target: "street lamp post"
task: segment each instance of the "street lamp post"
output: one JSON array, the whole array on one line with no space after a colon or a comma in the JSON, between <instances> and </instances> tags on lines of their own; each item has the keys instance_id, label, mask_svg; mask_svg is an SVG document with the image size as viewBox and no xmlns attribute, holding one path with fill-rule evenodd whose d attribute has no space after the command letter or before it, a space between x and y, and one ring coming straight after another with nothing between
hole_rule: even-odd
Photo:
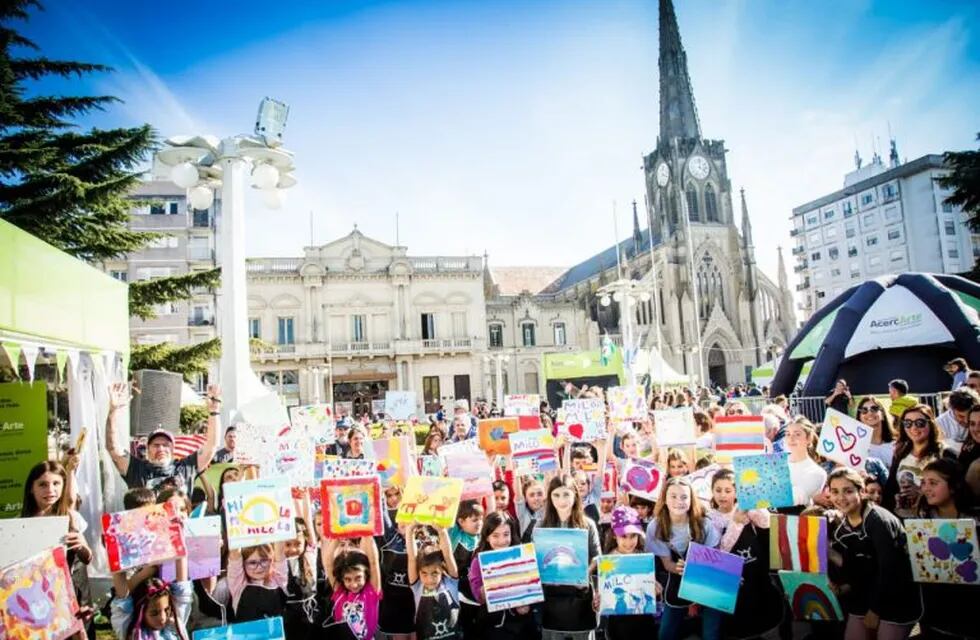
<instances>
[{"instance_id":1,"label":"street lamp post","mask_svg":"<svg viewBox=\"0 0 980 640\"><path fill-rule=\"evenodd\" d=\"M634 348L632 315L637 301L646 302L652 298L651 293L645 290L645 286L638 281L621 278L598 289L597 293L601 305L609 307L614 301L620 305L619 323L620 333L623 342L624 362L628 384L635 384L635 378L633 370Z\"/></svg>"},{"instance_id":2,"label":"street lamp post","mask_svg":"<svg viewBox=\"0 0 980 640\"><path fill-rule=\"evenodd\" d=\"M246 389L259 387L250 366L245 259L245 172L250 165L253 186L261 191L263 202L272 209L281 206L282 191L296 184L292 155L280 146L288 108L285 104L266 98L261 102L254 135L238 135L219 140L212 136L177 136L165 141L166 146L155 155L155 170L167 169L174 183L188 190L188 199L194 209L207 209L214 200L214 189L221 188L222 206L219 234L220 264L222 272L219 294L219 333L222 345L219 375L224 397L223 416L228 421L231 412L249 400Z\"/></svg>"}]
</instances>

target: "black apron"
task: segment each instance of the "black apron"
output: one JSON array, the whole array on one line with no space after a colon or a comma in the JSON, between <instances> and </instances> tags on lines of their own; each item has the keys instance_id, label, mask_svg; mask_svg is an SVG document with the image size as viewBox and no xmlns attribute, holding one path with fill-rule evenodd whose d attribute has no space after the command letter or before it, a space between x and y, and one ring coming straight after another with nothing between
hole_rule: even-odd
<instances>
[{"instance_id":1,"label":"black apron","mask_svg":"<svg viewBox=\"0 0 980 640\"><path fill-rule=\"evenodd\" d=\"M231 608L229 619L230 623L244 622L267 618L282 616L285 610L285 595L280 588L269 588L257 585L246 585L243 591L237 608Z\"/></svg>"},{"instance_id":2,"label":"black apron","mask_svg":"<svg viewBox=\"0 0 980 640\"><path fill-rule=\"evenodd\" d=\"M388 546L381 551L382 597L380 605L378 627L383 634L410 634L415 631L414 616L415 602L408 580L407 555L404 550L399 551Z\"/></svg>"},{"instance_id":3,"label":"black apron","mask_svg":"<svg viewBox=\"0 0 980 640\"><path fill-rule=\"evenodd\" d=\"M781 592L774 585L769 572L769 531L764 529L758 529L750 522L745 525L730 552L740 556L744 559L741 584L738 593L734 615L728 617L726 624L726 632L735 637L754 637L779 626L783 616L783 601Z\"/></svg>"},{"instance_id":4,"label":"black apron","mask_svg":"<svg viewBox=\"0 0 980 640\"><path fill-rule=\"evenodd\" d=\"M284 624L286 636L291 639L296 638L302 640L314 637L314 632L322 623L321 610L317 598L316 581L315 576L312 584L306 585L293 571L293 562L287 562L288 574L286 605L284 616Z\"/></svg>"},{"instance_id":5,"label":"black apron","mask_svg":"<svg viewBox=\"0 0 980 640\"><path fill-rule=\"evenodd\" d=\"M442 591L434 595L420 597L416 607L415 622L415 629L417 640L456 640L460 638L458 626L459 605L453 601L449 593Z\"/></svg>"}]
</instances>

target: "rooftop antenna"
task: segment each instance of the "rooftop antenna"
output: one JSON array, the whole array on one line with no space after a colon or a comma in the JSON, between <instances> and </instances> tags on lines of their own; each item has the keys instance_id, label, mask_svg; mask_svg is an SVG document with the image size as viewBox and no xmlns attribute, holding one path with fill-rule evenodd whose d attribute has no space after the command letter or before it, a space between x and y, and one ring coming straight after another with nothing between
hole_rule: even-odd
<instances>
[{"instance_id":1,"label":"rooftop antenna","mask_svg":"<svg viewBox=\"0 0 980 640\"><path fill-rule=\"evenodd\" d=\"M862 159L859 152L858 138L856 132L854 134L854 140L855 148L854 159L855 165L857 170L860 170L862 165Z\"/></svg>"},{"instance_id":2,"label":"rooftop antenna","mask_svg":"<svg viewBox=\"0 0 980 640\"><path fill-rule=\"evenodd\" d=\"M613 218L615 239L614 246L616 253L617 268L618 272L618 277L622 277L622 267L618 235L618 224L616 208L616 201L613 199Z\"/></svg>"},{"instance_id":3,"label":"rooftop antenna","mask_svg":"<svg viewBox=\"0 0 980 640\"><path fill-rule=\"evenodd\" d=\"M889 153L890 165L891 168L896 168L901 164L897 150L897 143L895 138L892 133L890 121L888 123L888 133L890 149Z\"/></svg>"}]
</instances>

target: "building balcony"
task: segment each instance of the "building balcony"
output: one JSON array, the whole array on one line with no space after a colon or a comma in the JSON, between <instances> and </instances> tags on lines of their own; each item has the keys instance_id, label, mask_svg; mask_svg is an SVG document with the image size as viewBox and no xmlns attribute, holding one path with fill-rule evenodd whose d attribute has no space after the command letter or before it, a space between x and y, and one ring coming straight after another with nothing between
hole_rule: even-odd
<instances>
[{"instance_id":1,"label":"building balcony","mask_svg":"<svg viewBox=\"0 0 980 640\"><path fill-rule=\"evenodd\" d=\"M155 229L186 229L188 226L188 215L184 212L176 214L135 214L130 216L129 227L134 230Z\"/></svg>"},{"instance_id":2,"label":"building balcony","mask_svg":"<svg viewBox=\"0 0 980 640\"><path fill-rule=\"evenodd\" d=\"M805 254L806 249L802 246L797 246L792 249L791 254L795 256L801 255Z\"/></svg>"},{"instance_id":3,"label":"building balcony","mask_svg":"<svg viewBox=\"0 0 980 640\"><path fill-rule=\"evenodd\" d=\"M246 260L246 268L248 274L264 274L287 273L294 273L298 271L301 260L300 258L256 258Z\"/></svg>"},{"instance_id":4,"label":"building balcony","mask_svg":"<svg viewBox=\"0 0 980 640\"><path fill-rule=\"evenodd\" d=\"M483 261L482 257L476 256L469 256L467 257L413 257L409 258L412 267L415 272L475 272L482 273L483 269Z\"/></svg>"},{"instance_id":5,"label":"building balcony","mask_svg":"<svg viewBox=\"0 0 980 640\"><path fill-rule=\"evenodd\" d=\"M188 326L212 326L216 323L213 317L207 317L193 316L188 319Z\"/></svg>"},{"instance_id":6,"label":"building balcony","mask_svg":"<svg viewBox=\"0 0 980 640\"><path fill-rule=\"evenodd\" d=\"M810 286L810 282L809 278L805 278L802 283L798 284L796 287L796 291L803 291L809 288Z\"/></svg>"},{"instance_id":7,"label":"building balcony","mask_svg":"<svg viewBox=\"0 0 980 640\"><path fill-rule=\"evenodd\" d=\"M799 228L795 228L791 229L790 234L791 237L795 237L799 235L803 232L803 230Z\"/></svg>"},{"instance_id":8,"label":"building balcony","mask_svg":"<svg viewBox=\"0 0 980 640\"><path fill-rule=\"evenodd\" d=\"M190 261L201 261L214 262L215 258L215 250L208 247L188 247L187 254L187 259Z\"/></svg>"},{"instance_id":9,"label":"building balcony","mask_svg":"<svg viewBox=\"0 0 980 640\"><path fill-rule=\"evenodd\" d=\"M368 356L387 355L391 355L391 343L387 341L370 342L368 341L351 342L328 345L328 351L332 351L332 355L336 357L355 355L364 355Z\"/></svg>"},{"instance_id":10,"label":"building balcony","mask_svg":"<svg viewBox=\"0 0 980 640\"><path fill-rule=\"evenodd\" d=\"M799 264L795 265L793 269L794 273L799 273L808 270L808 263L805 259L799 263Z\"/></svg>"}]
</instances>

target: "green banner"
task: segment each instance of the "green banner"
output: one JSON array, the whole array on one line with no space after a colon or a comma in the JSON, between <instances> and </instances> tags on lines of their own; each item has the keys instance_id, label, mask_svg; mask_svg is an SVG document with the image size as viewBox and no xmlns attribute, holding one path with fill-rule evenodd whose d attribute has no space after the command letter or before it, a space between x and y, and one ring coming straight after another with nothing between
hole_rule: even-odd
<instances>
[{"instance_id":1,"label":"green banner","mask_svg":"<svg viewBox=\"0 0 980 640\"><path fill-rule=\"evenodd\" d=\"M25 482L30 469L35 465L47 459L47 428L46 385L42 382L29 383L15 383L0 384L0 518L20 516Z\"/></svg>"},{"instance_id":2,"label":"green banner","mask_svg":"<svg viewBox=\"0 0 980 640\"><path fill-rule=\"evenodd\" d=\"M620 381L620 385L624 383L625 376L621 349L617 348L606 365L601 364L601 350L543 354L543 367L546 380L560 380L593 377L609 376L616 375Z\"/></svg>"}]
</instances>

